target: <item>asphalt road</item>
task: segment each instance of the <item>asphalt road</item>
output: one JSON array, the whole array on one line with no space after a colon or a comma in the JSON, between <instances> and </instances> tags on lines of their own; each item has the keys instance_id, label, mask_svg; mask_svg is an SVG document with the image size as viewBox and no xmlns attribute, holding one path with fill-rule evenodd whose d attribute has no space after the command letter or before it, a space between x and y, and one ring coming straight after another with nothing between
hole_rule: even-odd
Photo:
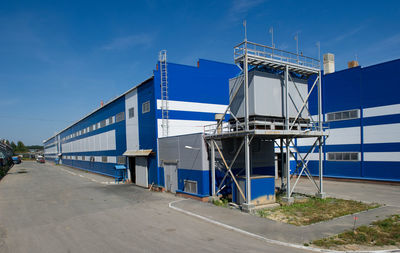
<instances>
[{"instance_id":1,"label":"asphalt road","mask_svg":"<svg viewBox=\"0 0 400 253\"><path fill-rule=\"evenodd\" d=\"M200 219L183 214L169 208L168 203L178 199L173 194L152 192L133 185L109 185L105 183L109 179L80 172L60 166L30 162L23 162L22 164L14 166L10 172L0 183L0 252L27 252L31 253L84 252L186 252L305 252L304 250L276 245L214 225Z\"/></svg>"}]
</instances>

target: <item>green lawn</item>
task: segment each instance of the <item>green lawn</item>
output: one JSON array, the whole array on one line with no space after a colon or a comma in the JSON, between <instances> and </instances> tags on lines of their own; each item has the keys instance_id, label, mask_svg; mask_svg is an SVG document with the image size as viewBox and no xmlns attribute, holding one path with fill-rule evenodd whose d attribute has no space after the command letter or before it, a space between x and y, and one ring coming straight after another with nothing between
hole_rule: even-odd
<instances>
[{"instance_id":1,"label":"green lawn","mask_svg":"<svg viewBox=\"0 0 400 253\"><path fill-rule=\"evenodd\" d=\"M375 246L384 246L389 245L400 246L400 215L396 214L386 219L374 222L369 226L361 226L353 231L347 231L335 236L314 241L313 244L319 247L328 248L336 248L345 245L352 245Z\"/></svg>"},{"instance_id":2,"label":"green lawn","mask_svg":"<svg viewBox=\"0 0 400 253\"><path fill-rule=\"evenodd\" d=\"M296 200L292 205L286 205L278 200L281 206L273 209L264 209L257 212L259 216L283 222L299 226L306 225L328 220L338 217L359 212L378 207L378 204L369 204L357 201L332 198L328 198L322 199L308 196Z\"/></svg>"}]
</instances>

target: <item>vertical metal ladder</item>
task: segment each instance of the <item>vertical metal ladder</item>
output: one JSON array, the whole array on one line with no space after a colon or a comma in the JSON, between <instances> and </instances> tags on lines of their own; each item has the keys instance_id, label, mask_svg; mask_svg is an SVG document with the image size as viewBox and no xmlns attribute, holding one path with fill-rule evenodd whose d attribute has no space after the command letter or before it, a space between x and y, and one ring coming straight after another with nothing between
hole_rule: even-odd
<instances>
[{"instance_id":1,"label":"vertical metal ladder","mask_svg":"<svg viewBox=\"0 0 400 253\"><path fill-rule=\"evenodd\" d=\"M161 123L162 131L162 137L167 137L168 135L168 121L169 117L168 112L168 87L167 56L167 51L165 50L161 50L159 54L160 71L161 93L161 99L162 121L162 125Z\"/></svg>"}]
</instances>

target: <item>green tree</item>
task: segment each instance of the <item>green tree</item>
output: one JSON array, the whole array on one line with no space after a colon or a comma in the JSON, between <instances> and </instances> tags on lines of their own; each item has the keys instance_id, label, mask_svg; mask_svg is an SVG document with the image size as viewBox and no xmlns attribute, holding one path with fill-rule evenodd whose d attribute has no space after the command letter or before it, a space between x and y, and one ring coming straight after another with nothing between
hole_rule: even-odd
<instances>
[{"instance_id":1,"label":"green tree","mask_svg":"<svg viewBox=\"0 0 400 253\"><path fill-rule=\"evenodd\" d=\"M17 146L14 142L13 140L10 145L12 147L13 151L15 151L17 147Z\"/></svg>"},{"instance_id":2,"label":"green tree","mask_svg":"<svg viewBox=\"0 0 400 253\"><path fill-rule=\"evenodd\" d=\"M27 152L28 150L22 141L18 141L17 144L17 146L16 151L19 152Z\"/></svg>"}]
</instances>

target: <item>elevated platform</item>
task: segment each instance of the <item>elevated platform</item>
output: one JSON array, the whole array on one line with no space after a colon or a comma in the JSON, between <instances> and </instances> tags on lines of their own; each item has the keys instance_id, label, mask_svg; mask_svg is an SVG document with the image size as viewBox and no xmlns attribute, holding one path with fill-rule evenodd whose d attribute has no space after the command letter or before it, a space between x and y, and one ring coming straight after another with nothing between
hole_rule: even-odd
<instances>
[{"instance_id":1,"label":"elevated platform","mask_svg":"<svg viewBox=\"0 0 400 253\"><path fill-rule=\"evenodd\" d=\"M316 131L309 131L287 130L264 130L254 129L256 130L242 131L238 131L226 132L211 134L207 134L203 137L206 139L223 139L235 137L242 137L248 135L262 136L266 139L271 139L271 140L283 138L285 139L287 138L291 139L292 138L312 138L328 136L328 133L324 132Z\"/></svg>"},{"instance_id":2,"label":"elevated platform","mask_svg":"<svg viewBox=\"0 0 400 253\"><path fill-rule=\"evenodd\" d=\"M319 60L302 55L296 54L282 50L259 44L247 41L244 41L234 47L234 60L236 64L244 62L246 50L247 50L247 58L248 64L255 66L261 66L259 65L267 66L274 69L285 70L286 66L288 66L289 71L295 72L304 75L308 76L314 74L318 74L320 70L320 62Z\"/></svg>"}]
</instances>

